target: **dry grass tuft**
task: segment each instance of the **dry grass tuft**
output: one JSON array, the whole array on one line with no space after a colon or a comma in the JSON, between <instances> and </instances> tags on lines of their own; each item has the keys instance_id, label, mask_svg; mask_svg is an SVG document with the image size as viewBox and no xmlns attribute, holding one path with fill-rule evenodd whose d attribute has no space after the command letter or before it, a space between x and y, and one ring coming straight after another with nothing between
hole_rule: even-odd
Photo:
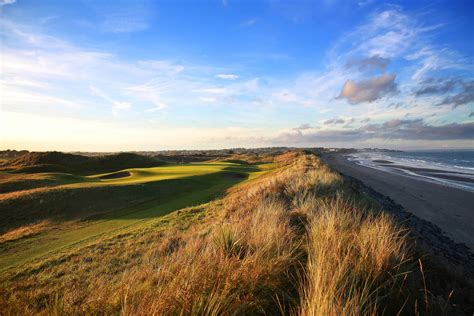
<instances>
[{"instance_id":1,"label":"dry grass tuft","mask_svg":"<svg viewBox=\"0 0 474 316\"><path fill-rule=\"evenodd\" d=\"M308 261L305 284L302 289L300 315L377 315L384 311L386 300L390 300L390 309L400 312L405 302L394 300L411 268L410 252L407 245L406 232L397 227L391 218L383 214L375 215L365 213L340 199L336 199L331 202L323 202L315 203L314 199L307 202L310 206L304 205L306 209L314 209L309 215L308 248Z\"/></svg>"},{"instance_id":2,"label":"dry grass tuft","mask_svg":"<svg viewBox=\"0 0 474 316\"><path fill-rule=\"evenodd\" d=\"M6 232L0 235L0 243L7 242L11 242L23 238L30 237L34 235L38 234L48 229L50 225L50 221L44 220L43 221L36 223L20 227Z\"/></svg>"},{"instance_id":3,"label":"dry grass tuft","mask_svg":"<svg viewBox=\"0 0 474 316\"><path fill-rule=\"evenodd\" d=\"M222 227L216 226L205 235L191 237L187 240L186 245L160 262L152 257L142 266L131 272L125 283L129 285L123 293L122 311L127 314L190 314L217 315L231 313L260 313L274 309L277 299L284 300L291 282L290 278L292 271L297 264L301 253L296 236L288 224L285 208L279 201L261 201L252 214L234 214Z\"/></svg>"},{"instance_id":4,"label":"dry grass tuft","mask_svg":"<svg viewBox=\"0 0 474 316\"><path fill-rule=\"evenodd\" d=\"M281 167L258 178L233 188L225 198L199 207L176 212L163 218L161 229L150 227L145 231L131 233L121 239L107 240L54 262L43 263L44 270L37 268L17 274L17 278L5 288L12 292L8 295L0 296L0 308L12 313L82 314L165 315L239 315L244 314L361 315L429 313L430 298L412 251L405 231L384 213L368 210L365 203L343 180L341 176L319 162L315 156L299 152L288 152L274 159ZM55 293L49 288L54 284Z\"/></svg>"}]
</instances>

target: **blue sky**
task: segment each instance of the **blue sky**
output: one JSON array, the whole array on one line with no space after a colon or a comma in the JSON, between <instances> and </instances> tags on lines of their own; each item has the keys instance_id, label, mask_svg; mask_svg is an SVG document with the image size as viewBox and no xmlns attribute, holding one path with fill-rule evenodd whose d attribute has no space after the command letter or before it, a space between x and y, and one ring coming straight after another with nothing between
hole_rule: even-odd
<instances>
[{"instance_id":1,"label":"blue sky","mask_svg":"<svg viewBox=\"0 0 474 316\"><path fill-rule=\"evenodd\" d=\"M364 0L356 1L271 1L56 1L0 0L1 72L1 148L40 150L73 150L96 151L225 148L233 147L296 146L381 147L408 149L437 148L474 148L474 24L474 3L470 1L422 1L388 2Z\"/></svg>"}]
</instances>

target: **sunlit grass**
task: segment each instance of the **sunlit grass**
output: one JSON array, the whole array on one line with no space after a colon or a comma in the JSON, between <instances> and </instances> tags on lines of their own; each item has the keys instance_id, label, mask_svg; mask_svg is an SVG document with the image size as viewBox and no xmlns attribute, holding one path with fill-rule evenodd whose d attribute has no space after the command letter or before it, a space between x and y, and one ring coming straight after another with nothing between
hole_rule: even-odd
<instances>
[{"instance_id":1,"label":"sunlit grass","mask_svg":"<svg viewBox=\"0 0 474 316\"><path fill-rule=\"evenodd\" d=\"M411 258L404 232L388 217L382 214L378 215L365 214L359 209L347 202L337 199L330 202L323 202L312 199L307 199L303 207L308 210L309 224L307 247L308 259L306 274L306 281L302 287L301 304L299 313L303 315L377 315L387 309L394 313L403 312L405 296L400 300L398 296L402 289L404 279L411 273ZM412 305L406 307L414 313Z\"/></svg>"},{"instance_id":2,"label":"sunlit grass","mask_svg":"<svg viewBox=\"0 0 474 316\"><path fill-rule=\"evenodd\" d=\"M127 226L110 234L104 234L74 247L67 248L36 261L3 273L3 291L10 294L0 297L0 309L13 313L20 312L27 314L44 313L150 315L232 315L236 314L342 315L425 314L434 313L440 298L432 299L426 286L422 265L406 232L400 225L355 190L338 174L319 162L316 156L293 152L276 157L273 164L266 164L253 171L258 176L251 180L234 179L234 184L225 197L197 206L181 209L160 217L156 214L138 224ZM130 214L85 227L91 230L134 219ZM246 166L225 163L228 172L241 172ZM175 210L181 207L176 196L169 200ZM76 227L71 233L80 232L82 228ZM215 162L212 167L222 167L221 163Z\"/></svg>"},{"instance_id":3,"label":"sunlit grass","mask_svg":"<svg viewBox=\"0 0 474 316\"><path fill-rule=\"evenodd\" d=\"M110 211L98 209L95 213L93 208L82 214L89 216L98 215L91 219L71 224L64 220L49 225L49 229L41 231L43 234L29 234L31 240L14 244L0 244L0 270L13 267L55 252L104 236L117 233L155 217L164 215L174 210L208 201L232 186L246 179L254 172L262 172L255 166L243 166L233 163L208 163L194 164L146 168L126 169L133 174L125 179L120 179L101 180L101 174L83 178L84 182L59 186L55 188L45 188L46 192L24 193L32 196L27 196L26 207L35 194L41 194L39 198L43 200L43 205L50 203L57 207L59 196L77 188L92 188L97 185L102 186L118 185L118 186L150 184L155 191L137 200L136 196L140 194L140 190L132 192L124 191L124 195L131 194L131 202L127 204L113 203L113 199L108 202ZM30 229L19 227L6 232L6 238L10 239L22 232ZM65 177L68 181L73 175L55 174L41 174L35 176L59 179ZM100 199L111 199L107 195L115 192L110 190L99 196L91 191L97 203ZM78 201L69 198L63 208L77 208ZM15 213L15 203L10 206ZM37 225L33 223L25 227ZM16 199L22 199L20 194Z\"/></svg>"}]
</instances>

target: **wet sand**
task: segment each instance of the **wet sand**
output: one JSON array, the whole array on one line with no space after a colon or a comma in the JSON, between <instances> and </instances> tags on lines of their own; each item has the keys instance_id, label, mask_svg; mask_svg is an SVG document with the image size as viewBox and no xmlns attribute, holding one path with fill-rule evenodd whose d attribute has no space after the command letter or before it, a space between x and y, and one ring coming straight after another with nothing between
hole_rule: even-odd
<instances>
[{"instance_id":1,"label":"wet sand","mask_svg":"<svg viewBox=\"0 0 474 316\"><path fill-rule=\"evenodd\" d=\"M388 196L401 205L408 211L439 226L445 233L455 241L466 244L472 250L474 250L474 192L471 192L424 181L382 171L358 165L351 161L348 161L346 156L342 154L328 154L321 158L332 167L342 173L356 178L360 180L365 184L382 194Z\"/></svg>"}]
</instances>

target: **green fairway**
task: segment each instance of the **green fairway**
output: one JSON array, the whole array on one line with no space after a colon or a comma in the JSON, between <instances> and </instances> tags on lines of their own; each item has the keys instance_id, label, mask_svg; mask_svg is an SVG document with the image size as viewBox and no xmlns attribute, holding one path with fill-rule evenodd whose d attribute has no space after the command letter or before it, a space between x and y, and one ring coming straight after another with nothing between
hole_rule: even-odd
<instances>
[{"instance_id":1,"label":"green fairway","mask_svg":"<svg viewBox=\"0 0 474 316\"><path fill-rule=\"evenodd\" d=\"M260 170L258 166L248 165L239 165L234 163L224 162L213 162L211 163L199 163L175 165L170 165L148 168L133 168L121 170L117 172L99 174L88 176L81 176L62 173L46 173L34 174L39 178L57 181L59 183L66 185L68 184L76 186L105 185L137 184L162 180L204 175L224 171L230 171L247 173ZM110 175L118 174L124 172L131 174L127 176L121 176L114 178L104 179L103 177Z\"/></svg>"},{"instance_id":2,"label":"green fairway","mask_svg":"<svg viewBox=\"0 0 474 316\"><path fill-rule=\"evenodd\" d=\"M83 177L64 174L43 174L44 177L54 178L55 181L65 183L58 188L62 190L69 190L80 191L86 187L87 196L91 196L98 201L99 197L90 194L102 194L112 205L109 210L79 221L58 223L55 228L26 238L20 238L11 242L0 243L0 271L21 265L85 243L93 240L122 232L127 229L139 229L140 225L157 216L161 216L175 210L209 201L235 184L257 176L273 168L273 164L259 165L250 165L218 162L214 163L206 163L166 166L150 168L137 168L122 170L117 174L128 176L111 179L103 179L104 174ZM76 201L71 200L66 207L74 209ZM114 194L117 194L117 205L113 204ZM131 201L132 205L125 205L123 201ZM107 191L96 191L106 186ZM60 190L48 189L53 192Z\"/></svg>"}]
</instances>

